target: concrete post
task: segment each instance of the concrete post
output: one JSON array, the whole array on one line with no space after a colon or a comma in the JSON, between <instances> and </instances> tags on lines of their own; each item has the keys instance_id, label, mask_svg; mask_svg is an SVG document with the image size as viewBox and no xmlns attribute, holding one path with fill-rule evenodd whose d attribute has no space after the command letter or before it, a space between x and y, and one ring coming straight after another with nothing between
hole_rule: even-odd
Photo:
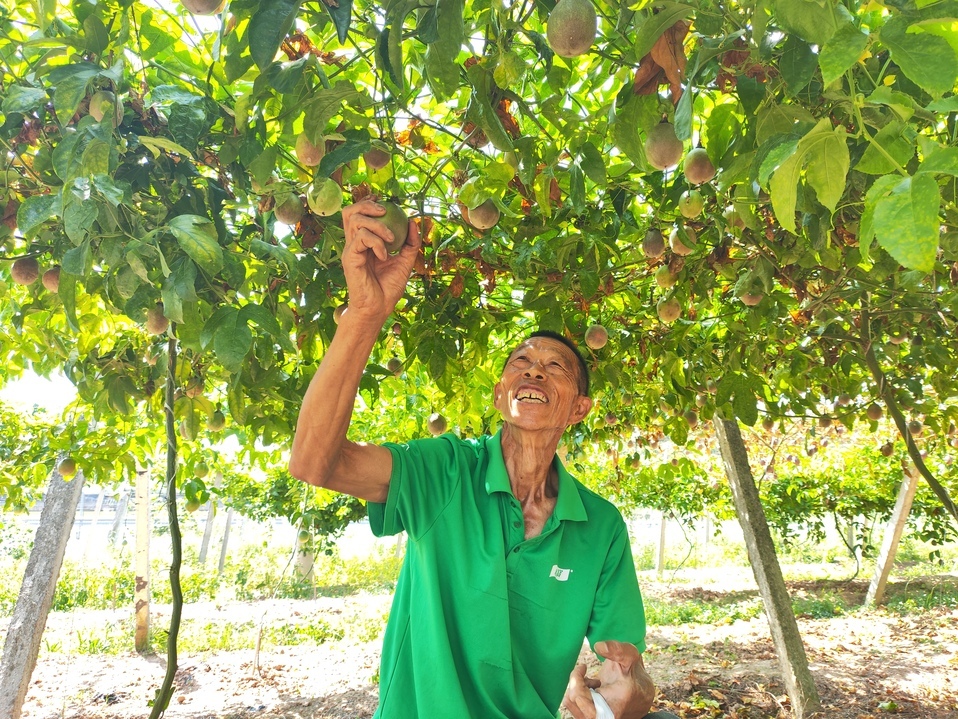
<instances>
[{"instance_id":1,"label":"concrete post","mask_svg":"<svg viewBox=\"0 0 958 719\"><path fill-rule=\"evenodd\" d=\"M737 515L743 531L751 566L762 596L774 644L795 719L804 719L822 710L820 700L809 666L771 536L750 467L746 448L737 422L715 417L714 424L723 460L731 487Z\"/></svg>"},{"instance_id":2,"label":"concrete post","mask_svg":"<svg viewBox=\"0 0 958 719\"><path fill-rule=\"evenodd\" d=\"M199 552L198 561L201 566L205 565L212 534L215 512L215 501L211 498L207 504L207 508L203 535Z\"/></svg>"},{"instance_id":3,"label":"concrete post","mask_svg":"<svg viewBox=\"0 0 958 719\"><path fill-rule=\"evenodd\" d=\"M864 601L866 605L876 605L881 603L894 562L898 547L917 489L919 476L917 471L911 472L906 470L891 518L886 528L881 549L874 574Z\"/></svg>"},{"instance_id":4,"label":"concrete post","mask_svg":"<svg viewBox=\"0 0 958 719\"><path fill-rule=\"evenodd\" d=\"M121 493L115 511L114 517L108 537L109 542L115 547L119 546L123 539L124 529L130 494L128 490L124 489Z\"/></svg>"},{"instance_id":5,"label":"concrete post","mask_svg":"<svg viewBox=\"0 0 958 719\"><path fill-rule=\"evenodd\" d=\"M229 508L226 515L225 526L218 566L218 574L222 574L224 568L227 555L227 550L231 525L233 517L233 509Z\"/></svg>"},{"instance_id":6,"label":"concrete post","mask_svg":"<svg viewBox=\"0 0 958 719\"><path fill-rule=\"evenodd\" d=\"M81 472L70 481L65 481L55 469L52 475L45 497L38 528L5 640L0 668L0 717L7 719L19 719L37 657L48 614L53 601L55 589L66 548L73 526L84 482Z\"/></svg>"}]
</instances>

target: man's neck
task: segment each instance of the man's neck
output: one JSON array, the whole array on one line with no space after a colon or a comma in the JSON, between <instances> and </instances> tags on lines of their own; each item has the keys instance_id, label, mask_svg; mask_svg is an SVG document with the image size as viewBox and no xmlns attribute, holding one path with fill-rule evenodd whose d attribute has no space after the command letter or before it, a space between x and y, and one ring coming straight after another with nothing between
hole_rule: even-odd
<instances>
[{"instance_id":1,"label":"man's neck","mask_svg":"<svg viewBox=\"0 0 958 719\"><path fill-rule=\"evenodd\" d=\"M504 462L509 478L512 491L521 504L533 503L556 498L558 494L558 475L552 465L562 432L526 432L506 424L501 431L501 444Z\"/></svg>"}]
</instances>

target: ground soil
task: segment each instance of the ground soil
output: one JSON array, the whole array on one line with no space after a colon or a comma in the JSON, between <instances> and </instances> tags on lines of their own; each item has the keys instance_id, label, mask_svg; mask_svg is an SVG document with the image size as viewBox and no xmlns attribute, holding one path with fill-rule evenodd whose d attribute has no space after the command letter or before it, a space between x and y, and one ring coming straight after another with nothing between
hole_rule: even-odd
<instances>
[{"instance_id":1,"label":"ground soil","mask_svg":"<svg viewBox=\"0 0 958 719\"><path fill-rule=\"evenodd\" d=\"M924 612L902 615L881 610L820 619L799 616L799 625L826 715L840 719L878 719L895 714L905 719L958 719L958 610L938 607ZM343 641L320 645L271 648L258 654L250 650L180 656L173 701L165 716L186 719L242 719L278 717L293 719L349 719L370 717L376 707L379 642ZM689 624L650 627L645 663L659 688L657 706L685 717L786 718L792 715L765 617L718 626ZM42 651L22 715L29 719L137 719L149 717L148 703L166 672L165 656L68 655ZM390 597L381 593L306 601L279 600L266 607L266 620L291 615L325 617L388 611ZM694 587L643 581L644 594L678 601L690 598L721 602L731 593L754 594L754 584L722 580ZM105 621L117 621L118 612L78 612L51 615L45 637L94 630ZM234 603L226 605L189 605L186 614L198 619L249 618L258 622L264 613L264 604ZM861 582L831 584L851 602L861 602L866 586ZM820 592L827 582L789 582L792 593ZM153 616L159 627L169 620L165 612Z\"/></svg>"}]
</instances>

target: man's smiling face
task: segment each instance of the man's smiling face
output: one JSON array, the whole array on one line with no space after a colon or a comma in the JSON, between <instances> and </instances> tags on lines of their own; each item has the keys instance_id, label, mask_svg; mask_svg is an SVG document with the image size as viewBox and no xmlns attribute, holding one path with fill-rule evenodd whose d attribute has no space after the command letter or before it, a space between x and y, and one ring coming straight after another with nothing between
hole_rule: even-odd
<instances>
[{"instance_id":1,"label":"man's smiling face","mask_svg":"<svg viewBox=\"0 0 958 719\"><path fill-rule=\"evenodd\" d=\"M500 412L505 422L530 430L555 429L563 431L583 418L591 407L591 400L580 393L581 378L577 359L571 350L559 341L546 337L534 337L525 341L513 351L495 388L494 405Z\"/></svg>"}]
</instances>

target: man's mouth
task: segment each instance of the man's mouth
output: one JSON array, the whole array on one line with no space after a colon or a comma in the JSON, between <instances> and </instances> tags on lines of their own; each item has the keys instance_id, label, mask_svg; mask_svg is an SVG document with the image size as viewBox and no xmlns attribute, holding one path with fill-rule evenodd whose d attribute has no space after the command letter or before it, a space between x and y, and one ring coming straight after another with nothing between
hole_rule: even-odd
<instances>
[{"instance_id":1,"label":"man's mouth","mask_svg":"<svg viewBox=\"0 0 958 719\"><path fill-rule=\"evenodd\" d=\"M516 394L516 401L521 402L544 403L548 402L546 395L540 391L529 388L521 388Z\"/></svg>"}]
</instances>

